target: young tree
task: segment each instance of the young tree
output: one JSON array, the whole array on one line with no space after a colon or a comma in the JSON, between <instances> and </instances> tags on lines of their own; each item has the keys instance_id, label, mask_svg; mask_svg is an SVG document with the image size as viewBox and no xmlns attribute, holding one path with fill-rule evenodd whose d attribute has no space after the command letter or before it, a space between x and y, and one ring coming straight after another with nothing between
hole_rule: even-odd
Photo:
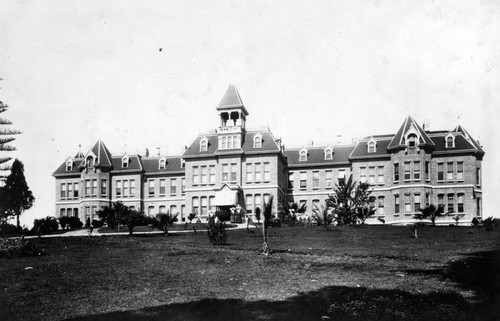
<instances>
[{"instance_id":1,"label":"young tree","mask_svg":"<svg viewBox=\"0 0 500 321\"><path fill-rule=\"evenodd\" d=\"M166 236L168 236L168 227L173 225L178 219L177 218L178 214L171 214L168 210L167 213L161 213L156 215L156 218L159 223L159 226L163 231Z\"/></svg>"},{"instance_id":2,"label":"young tree","mask_svg":"<svg viewBox=\"0 0 500 321\"><path fill-rule=\"evenodd\" d=\"M0 191L0 208L4 217L11 217L16 216L18 230L20 227L19 216L27 209L31 208L35 200L33 195L27 184L24 174L24 165L16 158L12 166L10 175L6 178L5 186Z\"/></svg>"},{"instance_id":3,"label":"young tree","mask_svg":"<svg viewBox=\"0 0 500 321\"><path fill-rule=\"evenodd\" d=\"M120 201L112 203L110 207L106 206L101 210L97 211L96 213L103 222L107 223L108 227L113 228L118 227L122 220L122 217L126 215L130 209L126 206Z\"/></svg>"},{"instance_id":4,"label":"young tree","mask_svg":"<svg viewBox=\"0 0 500 321\"><path fill-rule=\"evenodd\" d=\"M369 183L362 183L358 184L354 182L351 174L348 180L339 179L339 183L335 185L334 193L329 195L329 199L327 201L327 205L332 208L337 217L337 223L340 225L352 225L363 224L366 218L374 213L373 207L370 209L370 196Z\"/></svg>"},{"instance_id":5,"label":"young tree","mask_svg":"<svg viewBox=\"0 0 500 321\"><path fill-rule=\"evenodd\" d=\"M272 214L273 202L273 196L271 195L268 200L268 202L265 202L264 207L263 214L264 218L263 223L263 236L264 240L263 245L263 254L267 256L268 255L270 254L270 249L268 243L268 227L270 226Z\"/></svg>"},{"instance_id":6,"label":"young tree","mask_svg":"<svg viewBox=\"0 0 500 321\"><path fill-rule=\"evenodd\" d=\"M330 225L331 225L334 220L334 217L331 210L328 206L323 206L322 204L320 209L316 204L314 204L315 208L313 211L314 215L315 218L318 223L318 225L322 225L325 230L328 230Z\"/></svg>"},{"instance_id":7,"label":"young tree","mask_svg":"<svg viewBox=\"0 0 500 321\"><path fill-rule=\"evenodd\" d=\"M12 122L4 118L0 118L0 152L2 152L0 155L0 179L5 179L6 175L6 171L10 170L11 166L4 165L12 159L12 158L4 154L4 152L9 152L17 150L15 147L8 144L15 140L15 137L12 136L17 135L22 133L17 130L10 128L10 125L12 125ZM1 101L0 102L0 114L8 110L9 106Z\"/></svg>"},{"instance_id":8,"label":"young tree","mask_svg":"<svg viewBox=\"0 0 500 321\"><path fill-rule=\"evenodd\" d=\"M144 213L138 211L134 209L127 208L127 210L122 213L121 220L121 224L125 225L128 227L129 231L129 235L133 235L133 229L144 221L145 217Z\"/></svg>"},{"instance_id":9,"label":"young tree","mask_svg":"<svg viewBox=\"0 0 500 321\"><path fill-rule=\"evenodd\" d=\"M417 213L414 218L421 219L430 219L432 223L433 226L435 226L435 222L437 217L443 216L449 214L444 212L444 205L442 204L437 207L435 205L431 204L422 209L420 209L421 213Z\"/></svg>"}]
</instances>

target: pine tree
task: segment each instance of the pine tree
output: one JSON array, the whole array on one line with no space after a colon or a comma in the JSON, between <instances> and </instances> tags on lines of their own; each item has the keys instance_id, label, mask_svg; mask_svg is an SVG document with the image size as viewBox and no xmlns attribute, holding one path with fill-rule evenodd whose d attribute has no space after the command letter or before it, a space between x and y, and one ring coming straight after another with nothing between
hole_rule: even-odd
<instances>
[{"instance_id":1,"label":"pine tree","mask_svg":"<svg viewBox=\"0 0 500 321\"><path fill-rule=\"evenodd\" d=\"M11 173L7 178L4 186L0 190L0 206L1 212L0 214L6 218L16 216L17 220L17 227L20 227L19 217L24 210L31 208L35 200L33 195L27 184L24 174L24 166L19 160L15 159L11 169Z\"/></svg>"},{"instance_id":2,"label":"pine tree","mask_svg":"<svg viewBox=\"0 0 500 321\"><path fill-rule=\"evenodd\" d=\"M6 164L13 158L5 155L6 152L11 152L17 149L13 146L8 144L15 140L13 136L21 133L20 131L10 128L10 125L12 125L12 122L4 118L0 118L0 180L4 180L6 176L5 176L4 172L9 170L12 168ZM6 112L8 110L9 106L1 101L0 102L0 113Z\"/></svg>"}]
</instances>

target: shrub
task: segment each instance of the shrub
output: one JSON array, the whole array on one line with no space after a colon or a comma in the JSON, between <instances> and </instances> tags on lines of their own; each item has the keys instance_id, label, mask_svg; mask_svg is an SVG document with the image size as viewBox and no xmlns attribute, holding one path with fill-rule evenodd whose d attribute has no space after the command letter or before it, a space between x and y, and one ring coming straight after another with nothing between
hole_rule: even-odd
<instances>
[{"instance_id":1,"label":"shrub","mask_svg":"<svg viewBox=\"0 0 500 321\"><path fill-rule=\"evenodd\" d=\"M61 229L64 229L62 230L69 228L69 223L68 225L69 217L67 216L63 216L59 218L59 223L61 227Z\"/></svg>"},{"instance_id":2,"label":"shrub","mask_svg":"<svg viewBox=\"0 0 500 321\"><path fill-rule=\"evenodd\" d=\"M0 240L0 257L26 256L39 256L45 254L43 250L38 247L37 244L31 241L27 240L23 238L11 238L9 239L5 238Z\"/></svg>"},{"instance_id":3,"label":"shrub","mask_svg":"<svg viewBox=\"0 0 500 321\"><path fill-rule=\"evenodd\" d=\"M491 231L500 228L500 219L498 218L489 217L483 221L483 225L486 231Z\"/></svg>"},{"instance_id":4,"label":"shrub","mask_svg":"<svg viewBox=\"0 0 500 321\"><path fill-rule=\"evenodd\" d=\"M151 225L155 227L159 227L159 223L157 218L155 219L154 217L148 216L144 216L141 222L139 222L138 226L146 226Z\"/></svg>"},{"instance_id":5,"label":"shrub","mask_svg":"<svg viewBox=\"0 0 500 321\"><path fill-rule=\"evenodd\" d=\"M83 227L83 222L77 217L68 217L68 220L67 224L68 224L70 229L78 229Z\"/></svg>"},{"instance_id":6,"label":"shrub","mask_svg":"<svg viewBox=\"0 0 500 321\"><path fill-rule=\"evenodd\" d=\"M39 219L35 219L34 221L34 225L32 229L32 231L34 231L40 234L43 233L49 233L58 231L59 225L56 218L54 217L48 216L45 218Z\"/></svg>"},{"instance_id":7,"label":"shrub","mask_svg":"<svg viewBox=\"0 0 500 321\"><path fill-rule=\"evenodd\" d=\"M230 212L226 211L216 211L215 213L215 217L216 217L222 222L229 221L230 219Z\"/></svg>"},{"instance_id":8,"label":"shrub","mask_svg":"<svg viewBox=\"0 0 500 321\"><path fill-rule=\"evenodd\" d=\"M227 235L224 222L215 222L215 218L211 216L208 220L208 227L207 231L208 237L210 241L213 245L222 245L226 244L227 240Z\"/></svg>"},{"instance_id":9,"label":"shrub","mask_svg":"<svg viewBox=\"0 0 500 321\"><path fill-rule=\"evenodd\" d=\"M102 227L104 223L103 221L94 219L93 221L92 219L92 226L95 228L100 228Z\"/></svg>"},{"instance_id":10,"label":"shrub","mask_svg":"<svg viewBox=\"0 0 500 321\"><path fill-rule=\"evenodd\" d=\"M5 223L1 223L3 224L0 224L0 234L6 235L7 234L16 234L18 233L20 229L19 229L14 225Z\"/></svg>"}]
</instances>

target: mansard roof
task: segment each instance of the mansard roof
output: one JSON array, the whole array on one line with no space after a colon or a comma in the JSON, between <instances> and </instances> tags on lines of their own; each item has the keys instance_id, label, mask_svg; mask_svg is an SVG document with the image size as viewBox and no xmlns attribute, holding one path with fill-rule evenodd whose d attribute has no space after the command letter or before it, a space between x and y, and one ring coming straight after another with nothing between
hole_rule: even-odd
<instances>
[{"instance_id":1,"label":"mansard roof","mask_svg":"<svg viewBox=\"0 0 500 321\"><path fill-rule=\"evenodd\" d=\"M219 110L227 109L240 108L244 111L245 115L248 115L248 112L244 106L244 105L239 94L239 93L234 85L229 85L229 86L224 95L221 101L216 109Z\"/></svg>"},{"instance_id":2,"label":"mansard roof","mask_svg":"<svg viewBox=\"0 0 500 321\"><path fill-rule=\"evenodd\" d=\"M129 159L128 163L128 167L123 167L123 161L122 163L123 156L113 156L112 159L113 172L115 173L122 172L138 172L142 170L143 168L141 163L141 159L139 155L125 155Z\"/></svg>"},{"instance_id":3,"label":"mansard roof","mask_svg":"<svg viewBox=\"0 0 500 321\"><path fill-rule=\"evenodd\" d=\"M471 143L478 152L479 154L484 155L485 152L484 151L479 143L479 142L472 138L468 132L467 132L463 126L459 125L454 129L454 132L462 133L467 140L467 141Z\"/></svg>"},{"instance_id":4,"label":"mansard roof","mask_svg":"<svg viewBox=\"0 0 500 321\"><path fill-rule=\"evenodd\" d=\"M73 165L71 170L67 171L66 169L66 165L67 161L71 158L68 158L60 165L52 175L55 176L71 176L80 175L80 170L77 166L82 162L82 158L73 158Z\"/></svg>"},{"instance_id":5,"label":"mansard roof","mask_svg":"<svg viewBox=\"0 0 500 321\"><path fill-rule=\"evenodd\" d=\"M406 148L407 146L404 140L405 135L410 131L414 130L416 132L419 139L418 144L419 147L434 147L434 144L427 134L410 115L405 120L400 128L395 135L390 143L389 142L388 149L391 150L401 148Z\"/></svg>"},{"instance_id":6,"label":"mansard roof","mask_svg":"<svg viewBox=\"0 0 500 321\"><path fill-rule=\"evenodd\" d=\"M165 174L184 173L186 169L182 167L182 158L179 156L157 156L155 157L142 157L142 162L144 170L146 175L149 174ZM161 158L166 158L166 165L165 169L159 169L159 162Z\"/></svg>"},{"instance_id":7,"label":"mansard roof","mask_svg":"<svg viewBox=\"0 0 500 321\"><path fill-rule=\"evenodd\" d=\"M352 151L355 145L338 145L336 146L315 146L296 148L285 149L284 153L287 159L289 168L310 166L314 165L318 166L331 165L349 165L349 155ZM327 147L332 148L333 152L332 159L325 160L325 156L324 152ZM300 151L304 149L307 150L308 155L306 161L300 161L299 158Z\"/></svg>"},{"instance_id":8,"label":"mansard roof","mask_svg":"<svg viewBox=\"0 0 500 321\"><path fill-rule=\"evenodd\" d=\"M248 154L260 154L280 152L280 148L276 142L276 140L268 128L264 130L253 130L245 132L242 141L242 147L237 149L232 149L218 150L218 133L200 134L186 150L182 156L185 158L206 157L223 154L239 154L243 153ZM258 134L262 134L262 144L261 148L254 148L253 137ZM202 138L207 137L209 141L207 151L200 151L199 145Z\"/></svg>"},{"instance_id":9,"label":"mansard roof","mask_svg":"<svg viewBox=\"0 0 500 321\"><path fill-rule=\"evenodd\" d=\"M349 158L354 160L358 159L377 158L385 158L390 157L390 153L388 151L388 147L393 139L394 135L386 135L384 136L372 136L366 137L360 140L356 145L351 154ZM376 147L375 152L368 153L368 141L376 141Z\"/></svg>"},{"instance_id":10,"label":"mansard roof","mask_svg":"<svg viewBox=\"0 0 500 321\"><path fill-rule=\"evenodd\" d=\"M459 131L455 130L452 132L448 131L444 131L428 132L430 137L434 142L436 147L433 153L434 155L438 155L462 153L472 153L480 157L484 156L484 152L480 145L468 135L466 131L462 129L464 131ZM454 147L446 147L446 136L450 133L454 134L455 143Z\"/></svg>"},{"instance_id":11,"label":"mansard roof","mask_svg":"<svg viewBox=\"0 0 500 321\"><path fill-rule=\"evenodd\" d=\"M97 157L97 160L93 160L96 167L112 167L112 162L111 160L112 156L108 149L107 148L101 140L98 140L85 156L86 157L91 153ZM83 162L79 165L83 167Z\"/></svg>"}]
</instances>

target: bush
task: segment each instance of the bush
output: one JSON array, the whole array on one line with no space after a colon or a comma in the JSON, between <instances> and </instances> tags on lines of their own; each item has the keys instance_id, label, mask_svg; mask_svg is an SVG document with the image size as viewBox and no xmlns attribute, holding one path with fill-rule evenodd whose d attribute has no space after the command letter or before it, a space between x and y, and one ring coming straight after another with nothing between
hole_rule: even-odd
<instances>
[{"instance_id":1,"label":"bush","mask_svg":"<svg viewBox=\"0 0 500 321\"><path fill-rule=\"evenodd\" d=\"M17 226L10 224L6 223L2 223L1 225L0 223L0 234L6 235L9 234L16 234L21 231L17 228Z\"/></svg>"},{"instance_id":2,"label":"bush","mask_svg":"<svg viewBox=\"0 0 500 321\"><path fill-rule=\"evenodd\" d=\"M95 228L100 228L102 227L104 223L103 221L94 219L93 221L92 219L92 226Z\"/></svg>"},{"instance_id":3,"label":"bush","mask_svg":"<svg viewBox=\"0 0 500 321\"><path fill-rule=\"evenodd\" d=\"M153 217L149 216L144 216L141 222L139 222L138 226L146 226L151 225L158 228L159 224L158 220Z\"/></svg>"},{"instance_id":4,"label":"bush","mask_svg":"<svg viewBox=\"0 0 500 321\"><path fill-rule=\"evenodd\" d=\"M217 211L216 210L215 215L221 222L229 221L230 219L230 215L231 215L229 211Z\"/></svg>"},{"instance_id":5,"label":"bush","mask_svg":"<svg viewBox=\"0 0 500 321\"><path fill-rule=\"evenodd\" d=\"M0 239L0 257L26 256L39 256L45 254L43 250L38 247L34 242L27 240L23 238Z\"/></svg>"},{"instance_id":6,"label":"bush","mask_svg":"<svg viewBox=\"0 0 500 321\"><path fill-rule=\"evenodd\" d=\"M83 227L83 222L77 217L68 217L68 221L67 223L70 229L78 229Z\"/></svg>"},{"instance_id":7,"label":"bush","mask_svg":"<svg viewBox=\"0 0 500 321\"><path fill-rule=\"evenodd\" d=\"M68 225L69 217L67 216L63 216L59 218L59 222L61 229L64 229L62 230L69 228L69 223Z\"/></svg>"},{"instance_id":8,"label":"bush","mask_svg":"<svg viewBox=\"0 0 500 321\"><path fill-rule=\"evenodd\" d=\"M208 223L208 227L207 234L210 241L213 245L222 245L226 244L227 240L227 235L225 227L225 223L221 222L216 223L214 217L210 217Z\"/></svg>"},{"instance_id":9,"label":"bush","mask_svg":"<svg viewBox=\"0 0 500 321\"><path fill-rule=\"evenodd\" d=\"M486 231L491 231L500 228L500 219L498 218L489 217L483 221L483 227L484 227Z\"/></svg>"},{"instance_id":10,"label":"bush","mask_svg":"<svg viewBox=\"0 0 500 321\"><path fill-rule=\"evenodd\" d=\"M55 232L59 229L59 225L56 218L54 217L48 216L45 218L39 219L35 219L34 221L34 225L32 229L32 231L33 231L40 234L44 233L48 233Z\"/></svg>"}]
</instances>

